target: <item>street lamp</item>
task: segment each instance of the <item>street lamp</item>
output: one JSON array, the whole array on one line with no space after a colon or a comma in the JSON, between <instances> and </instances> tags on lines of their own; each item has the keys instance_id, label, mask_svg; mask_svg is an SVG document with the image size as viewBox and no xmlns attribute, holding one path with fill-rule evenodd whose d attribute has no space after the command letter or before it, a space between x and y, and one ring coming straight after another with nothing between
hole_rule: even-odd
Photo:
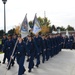
<instances>
[{"instance_id":1,"label":"street lamp","mask_svg":"<svg viewBox=\"0 0 75 75\"><path fill-rule=\"evenodd\" d=\"M5 5L7 1L8 0L2 0L4 5L4 30L6 34L6 14L5 9Z\"/></svg>"}]
</instances>

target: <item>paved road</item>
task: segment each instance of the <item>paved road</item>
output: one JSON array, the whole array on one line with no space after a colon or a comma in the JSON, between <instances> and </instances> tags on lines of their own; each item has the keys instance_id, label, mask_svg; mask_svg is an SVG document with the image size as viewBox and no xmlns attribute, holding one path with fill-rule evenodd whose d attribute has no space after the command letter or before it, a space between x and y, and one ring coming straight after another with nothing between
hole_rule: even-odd
<instances>
[{"instance_id":1,"label":"paved road","mask_svg":"<svg viewBox=\"0 0 75 75\"><path fill-rule=\"evenodd\" d=\"M41 63L39 68L34 67L34 68L31 73L28 73L28 67L27 69L28 64L25 60L26 71L25 75L75 75L75 50L62 50L60 53L52 58L49 59L49 61L47 61L43 64L44 63ZM0 75L19 75L17 74L18 68L18 66L15 61L15 66L10 69L12 70L7 71L7 74L6 71L6 63L5 65L1 64L0 65ZM0 60L2 61L3 55L2 53L0 56Z\"/></svg>"}]
</instances>

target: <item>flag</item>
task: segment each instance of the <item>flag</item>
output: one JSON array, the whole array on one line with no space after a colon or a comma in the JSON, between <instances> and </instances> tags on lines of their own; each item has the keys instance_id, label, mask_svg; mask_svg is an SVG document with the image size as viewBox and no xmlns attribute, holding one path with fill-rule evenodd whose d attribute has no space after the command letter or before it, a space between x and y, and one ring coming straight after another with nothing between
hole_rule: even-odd
<instances>
[{"instance_id":1,"label":"flag","mask_svg":"<svg viewBox=\"0 0 75 75\"><path fill-rule=\"evenodd\" d=\"M33 26L33 31L31 31L35 34L36 34L41 31L41 28L37 18L36 13L34 19L33 23L34 27Z\"/></svg>"},{"instance_id":2,"label":"flag","mask_svg":"<svg viewBox=\"0 0 75 75\"><path fill-rule=\"evenodd\" d=\"M26 14L24 19L21 25L21 34L22 38L26 37L29 33L30 28L31 29L28 22L27 18L27 14Z\"/></svg>"}]
</instances>

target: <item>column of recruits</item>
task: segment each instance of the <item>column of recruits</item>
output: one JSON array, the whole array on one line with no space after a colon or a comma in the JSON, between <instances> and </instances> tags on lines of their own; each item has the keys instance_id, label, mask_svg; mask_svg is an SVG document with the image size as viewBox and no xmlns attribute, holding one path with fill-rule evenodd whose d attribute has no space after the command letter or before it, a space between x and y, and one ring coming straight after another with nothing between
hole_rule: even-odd
<instances>
[{"instance_id":1,"label":"column of recruits","mask_svg":"<svg viewBox=\"0 0 75 75\"><path fill-rule=\"evenodd\" d=\"M19 75L25 74L24 73L26 70L24 64L26 57L27 59L28 64L29 62L28 67L28 72L30 73L34 67L35 66L38 68L39 67L41 62L39 61L42 61L42 63L46 63L44 62L49 60L49 58L51 58L59 53L63 47L64 40L62 36L59 34L48 34L44 35L44 34L41 35L37 34L33 36L31 34L26 37L22 39L20 34L19 36L18 34L18 37L15 33L13 36L9 34L8 34L7 38L6 36L4 33L2 41L2 47L3 45L2 50L4 53L3 64L5 64L7 58L8 65L10 61L10 64L8 68L7 67L8 71L13 65L14 67L15 61L16 58L17 62L17 63L19 67L18 74ZM12 56L11 55L13 51L13 49L17 39L18 39L18 42L14 53L14 57ZM42 60L40 60L40 55L42 58ZM36 60L36 63L34 63L34 60ZM10 60L10 59L12 59L11 63Z\"/></svg>"}]
</instances>

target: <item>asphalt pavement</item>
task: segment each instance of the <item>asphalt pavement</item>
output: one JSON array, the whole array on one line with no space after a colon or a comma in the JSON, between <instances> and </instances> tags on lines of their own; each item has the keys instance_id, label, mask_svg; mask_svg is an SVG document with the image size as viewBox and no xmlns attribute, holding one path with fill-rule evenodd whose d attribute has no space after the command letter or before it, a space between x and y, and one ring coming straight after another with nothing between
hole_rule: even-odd
<instances>
[{"instance_id":1,"label":"asphalt pavement","mask_svg":"<svg viewBox=\"0 0 75 75\"><path fill-rule=\"evenodd\" d=\"M39 68L34 67L34 70L33 68L31 73L28 73L28 62L26 62L26 60L24 65L26 69L26 71L24 75L75 75L75 50L68 50L70 49L66 50L68 49L63 49L59 54L54 56L54 57L49 59L49 61L47 61L43 64L41 61L41 63L39 67ZM14 67L13 67L9 70L6 69L7 65L7 61L6 64L2 64L1 62L0 67L0 75L18 75L18 66L15 60L15 64ZM3 58L3 54L0 54L0 59L2 63ZM41 59L42 60L42 56ZM36 60L35 61L36 63Z\"/></svg>"}]
</instances>

